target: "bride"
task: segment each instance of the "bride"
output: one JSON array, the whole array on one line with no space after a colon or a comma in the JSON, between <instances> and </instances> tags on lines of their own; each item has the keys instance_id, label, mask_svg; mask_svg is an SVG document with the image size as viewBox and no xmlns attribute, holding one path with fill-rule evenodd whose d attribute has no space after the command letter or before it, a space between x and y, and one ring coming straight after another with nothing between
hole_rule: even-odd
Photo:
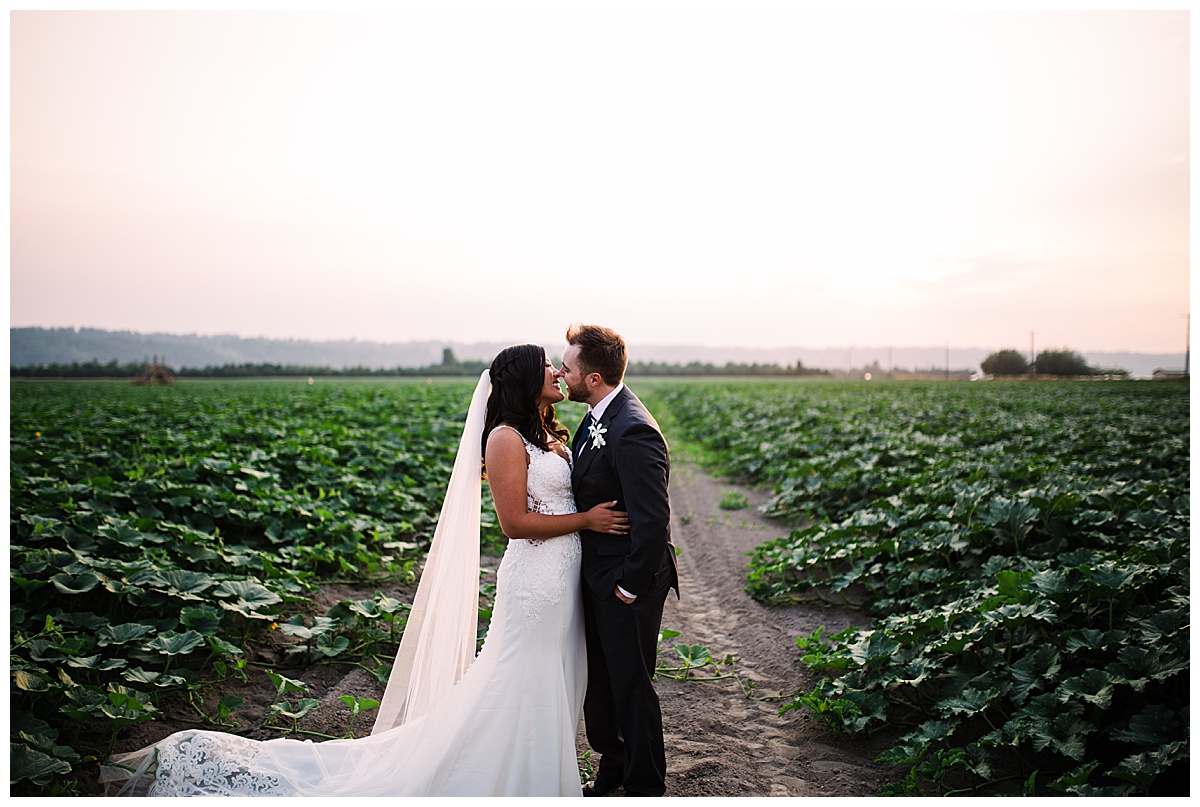
<instances>
[{"instance_id":1,"label":"bride","mask_svg":"<svg viewBox=\"0 0 1200 807\"><path fill-rule=\"evenodd\" d=\"M438 525L371 737L315 743L286 738L257 741L222 732L191 730L176 733L152 746L112 760L101 775L112 795L380 796L385 795L582 795L574 745L587 678L580 583L580 529L620 535L628 531L627 516L607 503L577 514L571 490L568 432L555 418L554 404L564 400L555 370L540 346L518 345L501 351L480 378L473 397ZM480 481L481 461L493 495L499 523L510 540L498 570L492 621L478 658L474 655L478 601Z\"/></svg>"}]
</instances>

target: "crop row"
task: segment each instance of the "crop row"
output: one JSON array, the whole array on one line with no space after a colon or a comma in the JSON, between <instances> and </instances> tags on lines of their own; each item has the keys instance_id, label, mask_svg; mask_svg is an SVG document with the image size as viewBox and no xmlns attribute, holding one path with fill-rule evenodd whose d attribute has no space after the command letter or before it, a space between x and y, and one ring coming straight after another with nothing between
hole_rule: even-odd
<instances>
[{"instance_id":1,"label":"crop row","mask_svg":"<svg viewBox=\"0 0 1200 807\"><path fill-rule=\"evenodd\" d=\"M470 395L470 384L373 382L306 385L288 382L183 383L169 388L139 388L117 383L29 383L11 386L10 507L12 774L14 793L70 793L82 766L94 766L112 750L81 745L84 726L106 725L113 734L129 723L154 719L164 696L185 696L202 722L225 726L229 704L205 704L203 690L244 672L267 637L309 662L321 659L364 660L393 651L406 607L389 596L341 604L324 615L312 613L311 594L318 583L333 580L386 584L413 580L440 508Z\"/></svg>"},{"instance_id":2,"label":"crop row","mask_svg":"<svg viewBox=\"0 0 1200 807\"><path fill-rule=\"evenodd\" d=\"M1128 383L716 384L657 390L654 397L680 435L701 446L712 465L735 478L775 489L767 511L796 526L790 534L762 545L753 553L747 591L768 602L829 601L863 608L876 619L871 629L799 637L805 662L823 678L811 691L799 691L786 709L806 707L840 732L861 733L887 728L895 742L881 757L906 771L891 793L988 791L1006 780L1020 781L1024 792L1117 795L1180 792L1188 764L1189 578L1189 399L1185 385Z\"/></svg>"}]
</instances>

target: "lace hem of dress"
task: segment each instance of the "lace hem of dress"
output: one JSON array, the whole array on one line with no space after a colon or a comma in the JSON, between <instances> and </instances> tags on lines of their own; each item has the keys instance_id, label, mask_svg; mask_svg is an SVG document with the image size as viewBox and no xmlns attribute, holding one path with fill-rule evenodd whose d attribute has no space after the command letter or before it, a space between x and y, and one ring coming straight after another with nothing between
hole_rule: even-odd
<instances>
[{"instance_id":1,"label":"lace hem of dress","mask_svg":"<svg viewBox=\"0 0 1200 807\"><path fill-rule=\"evenodd\" d=\"M276 776L262 772L256 762L261 759L261 754L257 752L246 755L246 741L238 742L239 738L215 736L211 734L195 734L158 747L154 781L147 796L186 796L207 795L230 796L280 796L292 794Z\"/></svg>"}]
</instances>

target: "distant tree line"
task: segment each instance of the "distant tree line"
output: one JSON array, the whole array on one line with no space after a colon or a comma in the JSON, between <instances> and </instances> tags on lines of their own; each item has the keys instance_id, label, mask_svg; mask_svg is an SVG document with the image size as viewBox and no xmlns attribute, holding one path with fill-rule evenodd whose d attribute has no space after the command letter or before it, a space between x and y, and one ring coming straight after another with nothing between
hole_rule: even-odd
<instances>
[{"instance_id":1,"label":"distant tree line","mask_svg":"<svg viewBox=\"0 0 1200 807\"><path fill-rule=\"evenodd\" d=\"M1119 368L1097 368L1089 366L1084 358L1078 352L1067 350L1047 350L1039 353L1031 365L1023 353L1012 349L1004 349L991 354L981 362L981 369L987 374L995 376L1022 376L1030 374L1066 377L1083 377L1103 375L1128 376L1129 371Z\"/></svg>"},{"instance_id":2,"label":"distant tree line","mask_svg":"<svg viewBox=\"0 0 1200 807\"><path fill-rule=\"evenodd\" d=\"M114 359L103 364L94 359L88 362L56 363L20 367L10 366L10 377L96 378L134 378L144 367L143 362L131 362L121 363Z\"/></svg>"},{"instance_id":3,"label":"distant tree line","mask_svg":"<svg viewBox=\"0 0 1200 807\"><path fill-rule=\"evenodd\" d=\"M490 365L487 361L457 359L450 348L445 348L442 363L419 367L374 368L363 366L336 368L326 366L268 363L246 363L179 368L177 377L199 378L300 377L475 377ZM1091 367L1079 353L1067 350L1046 350L1038 354L1032 367L1025 356L1017 350L1005 349L990 354L980 365L984 373L994 376L1023 376L1031 374L1064 377L1084 377L1104 375L1128 376L1128 370ZM765 363L746 363L728 362L723 365L693 361L685 364L639 361L628 365L627 374L631 376L764 376L768 377L831 376L830 370L805 367L799 360L794 366ZM49 378L134 378L143 368L143 363L112 360L103 363L94 359L88 362L54 363L20 367L10 366L10 377ZM868 369L883 375L877 363Z\"/></svg>"},{"instance_id":4,"label":"distant tree line","mask_svg":"<svg viewBox=\"0 0 1200 807\"><path fill-rule=\"evenodd\" d=\"M436 376L457 377L478 376L490 363L480 361L464 361L451 366L439 364L416 368L407 367L383 368L356 367L336 368L303 365L257 364L248 363L235 365L209 366L202 368L183 368L177 373L181 377L210 378L243 377L422 377Z\"/></svg>"},{"instance_id":5,"label":"distant tree line","mask_svg":"<svg viewBox=\"0 0 1200 807\"><path fill-rule=\"evenodd\" d=\"M627 369L627 374L633 376L830 376L829 370L804 367L802 362L798 361L794 367L775 364L757 363L752 364L729 362L722 366L710 363L692 362L685 364L671 364L660 362L639 362L630 363Z\"/></svg>"},{"instance_id":6,"label":"distant tree line","mask_svg":"<svg viewBox=\"0 0 1200 807\"><path fill-rule=\"evenodd\" d=\"M346 376L449 375L466 375L465 371L450 371L439 365L428 368L403 368L383 369L362 367L342 368L289 364L255 363L243 363L218 366L209 365L201 368L184 367L175 372L178 377L209 378ZM120 363L114 360L103 364L95 360L87 362L57 363L10 368L10 377L57 378L134 378L143 368L144 364L136 362ZM481 365L476 375L487 365Z\"/></svg>"},{"instance_id":7,"label":"distant tree line","mask_svg":"<svg viewBox=\"0 0 1200 807\"><path fill-rule=\"evenodd\" d=\"M374 368L362 366L342 368L294 364L262 363L244 363L180 368L175 374L182 378L317 377L383 377L478 376L491 363L477 360L458 360L450 348L445 348L442 363L421 367ZM724 365L696 362L681 364L639 361L631 363L626 372L630 376L828 376L830 371L805 367L799 360L794 367L775 364L729 362ZM144 364L136 362L119 363L116 359L103 364L93 359L88 362L58 363L20 367L10 366L10 377L75 378L132 378L142 370Z\"/></svg>"},{"instance_id":8,"label":"distant tree line","mask_svg":"<svg viewBox=\"0 0 1200 807\"><path fill-rule=\"evenodd\" d=\"M478 376L489 364L482 362L463 362L453 368L438 364L419 368L371 368L362 366L337 368L304 365L256 364L245 363L236 365L208 366L201 368L182 368L177 375L181 377L208 378L246 377L381 377Z\"/></svg>"}]
</instances>

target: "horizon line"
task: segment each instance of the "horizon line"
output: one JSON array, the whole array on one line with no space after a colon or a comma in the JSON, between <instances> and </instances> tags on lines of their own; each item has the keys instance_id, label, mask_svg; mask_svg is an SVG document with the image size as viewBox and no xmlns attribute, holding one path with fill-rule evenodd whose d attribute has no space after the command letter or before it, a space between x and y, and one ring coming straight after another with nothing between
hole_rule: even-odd
<instances>
[{"instance_id":1,"label":"horizon line","mask_svg":"<svg viewBox=\"0 0 1200 807\"><path fill-rule=\"evenodd\" d=\"M256 335L249 336L231 332L219 332L203 333L198 331L178 332L158 330L114 329L88 325L10 325L8 330L70 330L77 333L85 330L116 334L125 333L141 336L195 337L200 338L234 338L248 341L301 342L320 344L351 343L383 345L400 345L426 343L446 345L486 345L519 343L502 339L480 340L449 339L430 337L413 337L403 340L389 341L356 337L338 337L326 338ZM957 345L949 341L938 344L925 344L867 343L818 346L797 344L757 345L651 342L630 342L635 345L648 348L668 348L759 351L782 350L840 351L851 350L963 350L994 351L1012 349L1025 354L1024 348L1013 346ZM1148 355L1170 355L1187 353L1187 345L1182 349L1151 351L1126 348L1116 349L1098 349L1078 348L1056 344L1037 350L1072 350L1082 353L1118 353Z\"/></svg>"}]
</instances>

